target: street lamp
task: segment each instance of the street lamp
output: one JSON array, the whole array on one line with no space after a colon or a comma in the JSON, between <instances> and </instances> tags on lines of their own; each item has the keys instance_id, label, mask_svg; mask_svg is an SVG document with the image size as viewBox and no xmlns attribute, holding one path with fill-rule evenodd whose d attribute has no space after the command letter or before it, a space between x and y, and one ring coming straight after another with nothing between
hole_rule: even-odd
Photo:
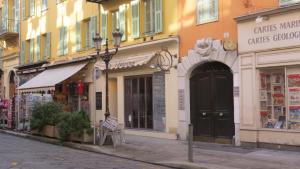
<instances>
[{"instance_id":1,"label":"street lamp","mask_svg":"<svg viewBox=\"0 0 300 169\"><path fill-rule=\"evenodd\" d=\"M105 87L106 94L106 98L105 96L106 104L105 116L105 120L110 116L109 107L109 101L108 96L109 98L108 91L108 69L109 63L114 55L117 54L121 41L123 34L118 30L120 29L116 29L116 31L112 33L115 50L116 51L109 52L108 45L108 40L106 37L106 44L105 42L106 49L105 47L105 52L100 54L102 42L102 38L101 37L97 32L96 35L93 39L95 48L96 48L97 53L97 57L100 57L104 62L106 67L105 70L106 80L105 78L106 88Z\"/></svg>"}]
</instances>

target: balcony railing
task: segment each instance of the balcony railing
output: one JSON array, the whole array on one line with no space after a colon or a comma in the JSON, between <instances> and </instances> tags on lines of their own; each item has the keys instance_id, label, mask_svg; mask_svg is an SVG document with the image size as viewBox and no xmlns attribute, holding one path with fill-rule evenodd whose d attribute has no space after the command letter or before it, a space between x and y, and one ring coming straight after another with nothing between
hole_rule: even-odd
<instances>
[{"instance_id":1,"label":"balcony railing","mask_svg":"<svg viewBox=\"0 0 300 169\"><path fill-rule=\"evenodd\" d=\"M19 33L19 21L10 19L2 19L2 21L0 25L0 38L5 38L14 37L18 35Z\"/></svg>"}]
</instances>

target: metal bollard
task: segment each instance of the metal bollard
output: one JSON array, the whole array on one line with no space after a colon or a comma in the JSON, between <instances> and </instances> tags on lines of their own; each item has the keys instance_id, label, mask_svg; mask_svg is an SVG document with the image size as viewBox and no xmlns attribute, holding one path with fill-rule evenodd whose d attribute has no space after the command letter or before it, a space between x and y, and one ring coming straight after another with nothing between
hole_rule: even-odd
<instances>
[{"instance_id":1,"label":"metal bollard","mask_svg":"<svg viewBox=\"0 0 300 169\"><path fill-rule=\"evenodd\" d=\"M188 138L188 160L189 162L193 162L193 125L191 124L189 124L189 128L188 131L189 129Z\"/></svg>"}]
</instances>

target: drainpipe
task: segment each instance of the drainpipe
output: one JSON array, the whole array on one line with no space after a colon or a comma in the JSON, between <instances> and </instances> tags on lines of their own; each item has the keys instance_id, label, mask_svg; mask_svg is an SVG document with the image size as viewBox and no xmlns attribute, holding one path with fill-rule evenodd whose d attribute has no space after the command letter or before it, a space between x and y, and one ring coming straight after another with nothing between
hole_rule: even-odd
<instances>
[{"instance_id":1,"label":"drainpipe","mask_svg":"<svg viewBox=\"0 0 300 169\"><path fill-rule=\"evenodd\" d=\"M21 18L20 16L22 15L19 15L19 20L17 21L16 19L15 22L19 22L19 26L18 24L19 30L19 49L18 53L19 57L19 64L18 64L20 67L21 63L20 65L21 57ZM17 103L18 108L17 113L17 130L19 129L19 125L20 121L19 116L20 118L20 101L21 97L20 96L20 92L18 88L17 90L17 96L19 96L15 98L18 98ZM18 82L18 86L19 88L20 82L19 74L18 76L16 72L17 80L18 78L17 84ZM21 0L19 0L19 13L21 13Z\"/></svg>"}]
</instances>

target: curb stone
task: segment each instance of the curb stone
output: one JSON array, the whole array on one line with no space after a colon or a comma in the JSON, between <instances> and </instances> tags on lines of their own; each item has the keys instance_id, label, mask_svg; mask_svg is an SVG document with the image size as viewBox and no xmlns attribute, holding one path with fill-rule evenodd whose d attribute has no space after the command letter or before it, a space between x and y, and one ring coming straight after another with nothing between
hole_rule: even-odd
<instances>
[{"instance_id":1,"label":"curb stone","mask_svg":"<svg viewBox=\"0 0 300 169\"><path fill-rule=\"evenodd\" d=\"M199 164L187 162L177 162L179 161L174 162L170 161L171 162L154 162L138 159L134 157L119 153L116 153L107 149L105 151L104 149L100 150L90 146L78 143L67 142L63 143L56 139L31 135L31 134L22 133L13 131L0 129L0 133L2 133L20 137L29 139L46 143L62 146L85 151L107 155L109 156L121 158L134 161L146 163L154 165L158 165L160 166L173 168L184 169L206 169L208 168L199 165Z\"/></svg>"}]
</instances>

